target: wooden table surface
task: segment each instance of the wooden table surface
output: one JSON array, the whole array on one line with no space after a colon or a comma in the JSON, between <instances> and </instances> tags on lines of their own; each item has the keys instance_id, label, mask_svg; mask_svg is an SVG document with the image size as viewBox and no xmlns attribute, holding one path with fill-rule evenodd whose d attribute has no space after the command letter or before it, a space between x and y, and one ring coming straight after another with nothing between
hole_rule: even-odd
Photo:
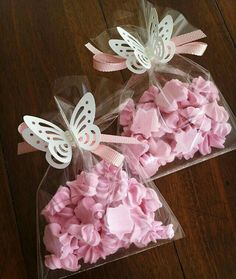
<instances>
[{"instance_id":1,"label":"wooden table surface","mask_svg":"<svg viewBox=\"0 0 236 279\"><path fill-rule=\"evenodd\" d=\"M46 169L47 165L41 152L17 157L16 152L17 143L21 140L16 127L21 121L24 114L40 115L48 102L52 100L51 84L56 78L73 74L85 74L93 77L98 74L91 66L91 55L84 46L88 39L95 36L112 24L112 15L121 5L124 9L131 10L138 4L133 0L1 0L0 5L0 67L1 71L0 80L0 129L1 133L0 162L0 278L7 279L36 278L35 196L37 187ZM224 155L160 179L156 183L180 222L186 234L186 238L78 275L71 278L141 279L146 278L211 278L236 278L236 151ZM236 112L236 0L155 0L160 5L167 6L177 9L186 15L192 24L205 31L209 47L203 57L193 59L209 69L233 111ZM121 72L103 75L123 82Z\"/></svg>"}]
</instances>

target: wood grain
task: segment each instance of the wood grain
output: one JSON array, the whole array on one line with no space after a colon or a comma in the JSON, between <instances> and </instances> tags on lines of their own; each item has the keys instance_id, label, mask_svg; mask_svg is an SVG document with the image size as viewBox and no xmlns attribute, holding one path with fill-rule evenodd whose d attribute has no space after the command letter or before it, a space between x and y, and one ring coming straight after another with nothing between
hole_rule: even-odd
<instances>
[{"instance_id":1,"label":"wood grain","mask_svg":"<svg viewBox=\"0 0 236 279\"><path fill-rule=\"evenodd\" d=\"M7 175L4 164L2 152L2 149L0 149L0 204L0 221L1 225L0 238L1 253L0 254L0 278L22 279L26 277L25 265L22 254L17 227L16 226L16 221L10 192L9 191L9 187Z\"/></svg>"},{"instance_id":2,"label":"wood grain","mask_svg":"<svg viewBox=\"0 0 236 279\"><path fill-rule=\"evenodd\" d=\"M3 187L0 198L1 233L1 242L11 243L0 252L0 277L4 279L13 278L36 278L35 200L37 187L47 167L43 154L38 153L21 156L16 156L16 146L20 139L16 129L24 114L40 115L47 110L48 105L52 100L51 84L55 79L66 75L79 74L90 75L92 84L96 83L95 75L100 75L111 78L120 83L129 77L128 72L105 74L98 73L92 69L91 55L84 45L90 37L94 37L106 28L118 23L113 16L119 16L124 23L124 18L119 12L120 6L127 11L128 21L138 19L132 17L132 13L138 6L136 0L85 0L44 1L30 0L1 0L0 5L0 30L2 37L0 48L0 82L1 88L0 111L1 116L0 127L4 161L0 161L0 180ZM236 277L235 259L236 255L236 207L235 203L236 193L236 160L235 151L169 176L159 179L156 183L182 225L186 235L185 239L107 265L71 278L125 278L129 279L136 278L232 278ZM209 69L212 75L234 112L236 112L236 66L235 62L236 52L232 37L235 44L235 5L233 0L190 0L160 0L151 2L177 9L186 15L192 24L204 30L207 35L208 50L203 57L192 59ZM16 250L13 257L9 257L15 246ZM6 220L5 216L8 212L12 212ZM12 228L10 234L5 233ZM26 266L27 276L24 270Z\"/></svg>"},{"instance_id":3,"label":"wood grain","mask_svg":"<svg viewBox=\"0 0 236 279\"><path fill-rule=\"evenodd\" d=\"M236 24L235 20L236 16L236 2L233 0L215 0L218 7L220 13L221 13L223 21L224 21L225 27L229 33L229 35L232 40L234 47L236 47Z\"/></svg>"}]
</instances>

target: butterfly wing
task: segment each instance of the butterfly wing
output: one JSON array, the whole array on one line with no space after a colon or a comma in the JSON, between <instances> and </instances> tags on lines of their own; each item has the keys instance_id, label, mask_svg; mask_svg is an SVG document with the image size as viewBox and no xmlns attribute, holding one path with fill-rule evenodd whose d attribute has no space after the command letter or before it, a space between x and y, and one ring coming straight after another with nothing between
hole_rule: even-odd
<instances>
[{"instance_id":1,"label":"butterfly wing","mask_svg":"<svg viewBox=\"0 0 236 279\"><path fill-rule=\"evenodd\" d=\"M134 49L130 47L130 45L123 40L119 39L111 39L110 41L109 39L109 44L113 51L118 55L122 57L127 59L131 56L134 55Z\"/></svg>"},{"instance_id":2,"label":"butterfly wing","mask_svg":"<svg viewBox=\"0 0 236 279\"><path fill-rule=\"evenodd\" d=\"M173 57L175 53L176 47L174 43L175 42L169 41L165 42L164 41L165 49L165 53L164 57L161 61L162 63L166 63L170 61Z\"/></svg>"},{"instance_id":3,"label":"butterfly wing","mask_svg":"<svg viewBox=\"0 0 236 279\"><path fill-rule=\"evenodd\" d=\"M145 52L145 49L143 45L133 36L128 32L122 28L121 27L117 27L117 29L120 35L123 39L124 40L110 40L109 43L110 46L113 50L116 53L120 56L127 59L126 60L127 68L134 72L133 69L134 64L138 64L138 63L142 65L142 72L144 71L143 67L147 69L151 68L151 63ZM136 57L137 61L135 63L135 59ZM137 70L135 70L135 73L137 73Z\"/></svg>"},{"instance_id":4,"label":"butterfly wing","mask_svg":"<svg viewBox=\"0 0 236 279\"><path fill-rule=\"evenodd\" d=\"M157 12L155 8L151 8L149 19L148 26L148 43L154 50L154 45L157 38L158 38L159 32L159 23L158 16Z\"/></svg>"},{"instance_id":5,"label":"butterfly wing","mask_svg":"<svg viewBox=\"0 0 236 279\"><path fill-rule=\"evenodd\" d=\"M49 164L57 168L61 168L66 166L70 163L72 156L72 149L70 144L66 136L65 132L54 124L50 122L40 118L31 116L24 116L24 121L28 127L23 131L22 135L26 142L33 146L37 149L39 149L46 152L46 158Z\"/></svg>"},{"instance_id":6,"label":"butterfly wing","mask_svg":"<svg viewBox=\"0 0 236 279\"><path fill-rule=\"evenodd\" d=\"M155 40L154 45L154 52L155 58L156 58L158 62L162 63L166 63L170 61L173 57L175 53L175 45L172 41L166 42L160 37L159 37Z\"/></svg>"},{"instance_id":7,"label":"butterfly wing","mask_svg":"<svg viewBox=\"0 0 236 279\"><path fill-rule=\"evenodd\" d=\"M73 112L70 122L70 128L73 135L78 145L82 148L86 150L93 150L97 148L100 142L101 138L101 133L99 127L93 124L95 116L95 109L96 109L94 97L91 93L86 93L76 106Z\"/></svg>"},{"instance_id":8,"label":"butterfly wing","mask_svg":"<svg viewBox=\"0 0 236 279\"><path fill-rule=\"evenodd\" d=\"M172 35L173 29L173 20L171 16L170 15L166 15L161 21L158 26L158 30L159 36L160 37L165 41L170 41Z\"/></svg>"},{"instance_id":9,"label":"butterfly wing","mask_svg":"<svg viewBox=\"0 0 236 279\"><path fill-rule=\"evenodd\" d=\"M172 35L173 29L173 20L171 16L169 15L165 16L159 24L157 26L154 22L154 18L158 19L157 13L155 9L154 8L151 14L153 16L151 17L149 30L151 39L150 42L151 46L152 46L154 51L154 55L158 62L162 63L166 63L170 61L173 57L175 53L175 44L170 40Z\"/></svg>"},{"instance_id":10,"label":"butterfly wing","mask_svg":"<svg viewBox=\"0 0 236 279\"><path fill-rule=\"evenodd\" d=\"M144 73L147 69L141 64L140 64L135 55L131 56L126 60L126 62L127 68L134 73L139 74L140 74Z\"/></svg>"}]
</instances>

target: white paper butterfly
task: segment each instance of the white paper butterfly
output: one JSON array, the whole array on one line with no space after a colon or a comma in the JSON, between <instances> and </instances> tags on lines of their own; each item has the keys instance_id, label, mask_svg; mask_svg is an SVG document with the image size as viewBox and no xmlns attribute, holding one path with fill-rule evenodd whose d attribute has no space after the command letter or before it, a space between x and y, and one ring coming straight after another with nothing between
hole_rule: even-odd
<instances>
[{"instance_id":1,"label":"white paper butterfly","mask_svg":"<svg viewBox=\"0 0 236 279\"><path fill-rule=\"evenodd\" d=\"M85 150L94 150L99 145L101 138L101 133L99 127L93 124L95 116L95 101L93 95L90 93L86 93L76 106L73 112L69 124L58 102L57 103L68 130L64 132L61 128L50 122L40 118L31 116L24 116L24 121L28 128L24 129L22 133L24 140L37 149L46 152L46 159L50 165L58 169L64 168L70 164L72 157L72 147L76 147L76 146Z\"/></svg>"},{"instance_id":2,"label":"white paper butterfly","mask_svg":"<svg viewBox=\"0 0 236 279\"><path fill-rule=\"evenodd\" d=\"M126 64L128 69L133 72L140 74L151 68L151 62L154 60L160 63L166 63L172 59L175 53L175 44L171 40L173 29L173 18L169 15L165 16L159 24L156 8L152 8L150 13L150 17L148 25L148 43L144 46L133 36L121 27L116 27L119 33L123 40L117 39L113 39L109 40L109 44L115 53L124 58L126 58Z\"/></svg>"}]
</instances>

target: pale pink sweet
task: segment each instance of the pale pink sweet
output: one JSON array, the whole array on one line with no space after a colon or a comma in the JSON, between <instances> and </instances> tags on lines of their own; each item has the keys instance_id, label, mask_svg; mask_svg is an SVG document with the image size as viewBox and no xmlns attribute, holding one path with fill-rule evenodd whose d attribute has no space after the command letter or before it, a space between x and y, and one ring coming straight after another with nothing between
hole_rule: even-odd
<instances>
[{"instance_id":1,"label":"pale pink sweet","mask_svg":"<svg viewBox=\"0 0 236 279\"><path fill-rule=\"evenodd\" d=\"M105 259L106 255L103 250L101 245L96 246L92 246L85 244L79 248L76 254L76 255L78 258L79 259L83 259L84 263L90 263L92 264L97 262L99 258Z\"/></svg>"},{"instance_id":2,"label":"pale pink sweet","mask_svg":"<svg viewBox=\"0 0 236 279\"><path fill-rule=\"evenodd\" d=\"M147 188L145 196L143 198L141 206L142 210L146 213L150 212L154 212L163 206L159 199L157 194L153 189L149 188Z\"/></svg>"},{"instance_id":3,"label":"pale pink sweet","mask_svg":"<svg viewBox=\"0 0 236 279\"><path fill-rule=\"evenodd\" d=\"M137 136L133 136L143 144L140 144L128 145L124 147L125 149L125 153L128 152L127 150L131 151L137 159L138 159L148 151L150 147L149 146L149 140L147 140L141 135L135 135Z\"/></svg>"},{"instance_id":4,"label":"pale pink sweet","mask_svg":"<svg viewBox=\"0 0 236 279\"><path fill-rule=\"evenodd\" d=\"M123 243L122 242L118 237L113 234L110 234L106 232L101 235L101 239L103 250L105 254L105 255L109 255L113 254L119 249L123 247Z\"/></svg>"},{"instance_id":5,"label":"pale pink sweet","mask_svg":"<svg viewBox=\"0 0 236 279\"><path fill-rule=\"evenodd\" d=\"M139 109L144 109L142 110L147 111L151 109L156 109L156 104L154 102L151 102L147 103L140 103L136 105L136 111Z\"/></svg>"},{"instance_id":6,"label":"pale pink sweet","mask_svg":"<svg viewBox=\"0 0 236 279\"><path fill-rule=\"evenodd\" d=\"M159 92L159 90L156 86L152 85L153 86L150 86L148 90L144 92L139 101L139 103L154 103L156 97Z\"/></svg>"},{"instance_id":7,"label":"pale pink sweet","mask_svg":"<svg viewBox=\"0 0 236 279\"><path fill-rule=\"evenodd\" d=\"M120 206L114 208L108 207L106 213L106 223L109 231L120 239L122 239L124 235L124 234L129 233L132 231L133 227L134 224L130 214L130 210L128 206L124 205L118 205Z\"/></svg>"},{"instance_id":8,"label":"pale pink sweet","mask_svg":"<svg viewBox=\"0 0 236 279\"><path fill-rule=\"evenodd\" d=\"M173 112L172 112L163 116L164 120L164 124L166 124L168 128L173 129L174 129L178 128L178 123L180 119L179 112L177 111Z\"/></svg>"},{"instance_id":9,"label":"pale pink sweet","mask_svg":"<svg viewBox=\"0 0 236 279\"><path fill-rule=\"evenodd\" d=\"M52 254L51 255L47 255L45 256L45 260L44 262L46 267L47 267L52 270L58 269L62 269L62 266L61 259Z\"/></svg>"},{"instance_id":10,"label":"pale pink sweet","mask_svg":"<svg viewBox=\"0 0 236 279\"><path fill-rule=\"evenodd\" d=\"M160 225L155 225L155 229L158 236L157 235L157 239L172 239L174 236L174 231L173 224L169 224L165 226L164 225L158 226ZM153 223L157 223L159 222L155 222Z\"/></svg>"},{"instance_id":11,"label":"pale pink sweet","mask_svg":"<svg viewBox=\"0 0 236 279\"><path fill-rule=\"evenodd\" d=\"M158 114L157 110L153 108L148 110L142 109L144 108L139 108L136 112L134 117L133 122L130 129L131 130L133 134L139 134L143 135L146 139L150 137L151 136L153 132L158 132L161 125L159 121Z\"/></svg>"},{"instance_id":12,"label":"pale pink sweet","mask_svg":"<svg viewBox=\"0 0 236 279\"><path fill-rule=\"evenodd\" d=\"M72 204L76 205L77 203L83 196L78 186L77 179L76 179L72 181L68 181L67 183L67 187L68 185L70 190L71 200Z\"/></svg>"},{"instance_id":13,"label":"pale pink sweet","mask_svg":"<svg viewBox=\"0 0 236 279\"><path fill-rule=\"evenodd\" d=\"M202 108L196 108L192 106L188 106L188 107L181 109L179 109L179 114L185 118L190 122L194 123L197 119L201 118L204 114L204 112L200 109Z\"/></svg>"},{"instance_id":14,"label":"pale pink sweet","mask_svg":"<svg viewBox=\"0 0 236 279\"><path fill-rule=\"evenodd\" d=\"M219 122L227 122L229 118L229 114L228 113L223 106L219 106L217 102L215 100L214 102L207 104L203 106L203 109L207 116L214 120L214 121Z\"/></svg>"},{"instance_id":15,"label":"pale pink sweet","mask_svg":"<svg viewBox=\"0 0 236 279\"><path fill-rule=\"evenodd\" d=\"M209 137L208 133L204 133L206 134L203 134L203 140L199 145L199 151L202 155L206 155L211 153L212 149L209 141Z\"/></svg>"},{"instance_id":16,"label":"pale pink sweet","mask_svg":"<svg viewBox=\"0 0 236 279\"><path fill-rule=\"evenodd\" d=\"M230 124L225 122L221 123L213 121L211 123L212 127L210 131L206 133L203 134L203 138L204 138L203 142L199 145L199 151L202 155L206 155L211 153L212 149L212 147L217 148L224 148L226 137L230 132L232 128Z\"/></svg>"},{"instance_id":17,"label":"pale pink sweet","mask_svg":"<svg viewBox=\"0 0 236 279\"><path fill-rule=\"evenodd\" d=\"M156 97L155 102L158 108L162 111L167 113L175 111L178 109L178 103L176 102L182 102L186 100L187 100L188 94L188 90L183 83L178 80L174 79L166 83L163 88L160 92Z\"/></svg>"},{"instance_id":18,"label":"pale pink sweet","mask_svg":"<svg viewBox=\"0 0 236 279\"><path fill-rule=\"evenodd\" d=\"M76 207L74 210L76 216L82 223L86 224L92 222L94 215L93 217L93 213L92 209L95 204L96 204L95 200L91 197L84 197L78 202Z\"/></svg>"},{"instance_id":19,"label":"pale pink sweet","mask_svg":"<svg viewBox=\"0 0 236 279\"><path fill-rule=\"evenodd\" d=\"M123 130L121 134L123 136L127 136L128 137L132 136L132 133L130 129L130 126L125 126L124 125Z\"/></svg>"},{"instance_id":20,"label":"pale pink sweet","mask_svg":"<svg viewBox=\"0 0 236 279\"><path fill-rule=\"evenodd\" d=\"M59 269L63 269L74 272L78 271L80 269L81 265L78 264L78 259L75 255L71 254L69 255L65 258L61 259L56 256L52 254L53 255L49 255L45 256L45 266L52 270Z\"/></svg>"},{"instance_id":21,"label":"pale pink sweet","mask_svg":"<svg viewBox=\"0 0 236 279\"><path fill-rule=\"evenodd\" d=\"M126 198L124 199L124 203L129 206L132 207L133 207L137 206L141 204L143 199L146 195L146 191L147 191L145 187L141 184L134 178L131 178L129 181L128 192Z\"/></svg>"},{"instance_id":22,"label":"pale pink sweet","mask_svg":"<svg viewBox=\"0 0 236 279\"><path fill-rule=\"evenodd\" d=\"M152 227L151 225L154 220L154 214L150 213L151 214L146 214L142 209L141 207L136 207L131 209L131 216L134 222L134 224L132 232L130 234L126 235L130 240L132 242L136 244L137 243L141 240L146 233L152 229Z\"/></svg>"},{"instance_id":23,"label":"pale pink sweet","mask_svg":"<svg viewBox=\"0 0 236 279\"><path fill-rule=\"evenodd\" d=\"M73 254L71 254L66 257L67 258L61 259L62 268L69 271L75 272L79 270L81 266L81 265L78 264L78 258Z\"/></svg>"},{"instance_id":24,"label":"pale pink sweet","mask_svg":"<svg viewBox=\"0 0 236 279\"><path fill-rule=\"evenodd\" d=\"M167 95L169 99L174 101L179 102L186 100L188 96L188 90L185 85L180 81L176 79L174 79L168 82L167 82L163 88L163 92L166 97Z\"/></svg>"},{"instance_id":25,"label":"pale pink sweet","mask_svg":"<svg viewBox=\"0 0 236 279\"><path fill-rule=\"evenodd\" d=\"M90 197L95 195L96 193L96 189L98 182L98 178L96 174L92 173L82 172L81 174L77 176L76 180L69 182L67 182L68 186L72 188L73 190L73 194L75 194L71 197L74 202L77 202L80 197L82 196L86 196Z\"/></svg>"},{"instance_id":26,"label":"pale pink sweet","mask_svg":"<svg viewBox=\"0 0 236 279\"><path fill-rule=\"evenodd\" d=\"M168 95L166 96L163 91L161 91L156 98L155 101L156 106L160 109L161 112L169 113L177 110L178 109L178 105L176 101Z\"/></svg>"},{"instance_id":27,"label":"pale pink sweet","mask_svg":"<svg viewBox=\"0 0 236 279\"><path fill-rule=\"evenodd\" d=\"M161 223L163 222L154 221L151 226L151 229L144 235L143 236L136 244L138 247L144 247L148 245L148 243L153 242L157 242L157 240L164 239L169 239L173 238L174 234L173 226L172 224L165 226Z\"/></svg>"},{"instance_id":28,"label":"pale pink sweet","mask_svg":"<svg viewBox=\"0 0 236 279\"><path fill-rule=\"evenodd\" d=\"M174 149L174 151L178 154L186 155L190 153L201 143L203 139L201 133L195 128L188 126L186 130L184 132L183 130L175 134L176 146Z\"/></svg>"},{"instance_id":29,"label":"pale pink sweet","mask_svg":"<svg viewBox=\"0 0 236 279\"><path fill-rule=\"evenodd\" d=\"M224 138L231 132L232 128L230 124L228 123L220 123L212 121L212 133L220 137Z\"/></svg>"},{"instance_id":30,"label":"pale pink sweet","mask_svg":"<svg viewBox=\"0 0 236 279\"><path fill-rule=\"evenodd\" d=\"M87 224L85 225L81 225L79 234L78 235L78 236L82 242L91 246L97 246L100 242L101 240L100 235L97 231L93 224Z\"/></svg>"},{"instance_id":31,"label":"pale pink sweet","mask_svg":"<svg viewBox=\"0 0 236 279\"><path fill-rule=\"evenodd\" d=\"M126 161L129 166L129 167L133 174L138 175L141 167L140 161L140 157L146 153L146 151L144 152L141 150L135 149L134 153L132 150L134 150L133 149L126 146L123 151L123 153L125 156ZM147 149L148 151L148 148Z\"/></svg>"},{"instance_id":32,"label":"pale pink sweet","mask_svg":"<svg viewBox=\"0 0 236 279\"><path fill-rule=\"evenodd\" d=\"M210 134L209 137L210 146L213 147L217 148L222 149L224 148L225 138L212 134Z\"/></svg>"},{"instance_id":33,"label":"pale pink sweet","mask_svg":"<svg viewBox=\"0 0 236 279\"><path fill-rule=\"evenodd\" d=\"M96 189L97 193L96 195L96 199L99 203L104 204L111 203L109 202L122 200L125 196L127 192L128 184L127 177L127 173L125 172L120 168L118 168L114 167L103 161L104 162L98 163L94 169L94 171L98 174L99 178L99 182Z\"/></svg>"},{"instance_id":34,"label":"pale pink sweet","mask_svg":"<svg viewBox=\"0 0 236 279\"><path fill-rule=\"evenodd\" d=\"M196 108L191 106L183 109L181 109L179 111L180 115L183 117L181 123L179 123L179 128L184 129L190 124L194 127L202 131L209 131L211 128L211 119L206 116L204 111L203 108Z\"/></svg>"},{"instance_id":35,"label":"pale pink sweet","mask_svg":"<svg viewBox=\"0 0 236 279\"><path fill-rule=\"evenodd\" d=\"M70 194L70 192L68 188L63 186L60 186L57 191L56 193L42 212L43 215L53 215L62 210L68 205L71 203Z\"/></svg>"},{"instance_id":36,"label":"pale pink sweet","mask_svg":"<svg viewBox=\"0 0 236 279\"><path fill-rule=\"evenodd\" d=\"M188 100L186 101L184 101L180 104L183 106L189 106L198 107L208 103L208 101L205 96L195 91L193 93L190 89L188 96Z\"/></svg>"},{"instance_id":37,"label":"pale pink sweet","mask_svg":"<svg viewBox=\"0 0 236 279\"><path fill-rule=\"evenodd\" d=\"M158 158L150 153L147 153L140 157L140 163L146 175L149 177L153 176L157 171L160 166L160 163L158 162Z\"/></svg>"},{"instance_id":38,"label":"pale pink sweet","mask_svg":"<svg viewBox=\"0 0 236 279\"><path fill-rule=\"evenodd\" d=\"M105 209L103 205L99 203L97 203L93 205L91 209L92 215L94 219L98 219L98 220L103 218L105 211Z\"/></svg>"},{"instance_id":39,"label":"pale pink sweet","mask_svg":"<svg viewBox=\"0 0 236 279\"><path fill-rule=\"evenodd\" d=\"M120 117L119 122L120 120L121 125L126 126L128 126L131 122L133 118L135 109L134 101L132 99L128 99L123 109L122 108L119 116Z\"/></svg>"},{"instance_id":40,"label":"pale pink sweet","mask_svg":"<svg viewBox=\"0 0 236 279\"><path fill-rule=\"evenodd\" d=\"M154 156L157 158L159 164L164 165L168 162L172 162L174 160L175 156L175 155L172 151L171 145L161 139L157 140L154 140L152 137L149 142L149 152Z\"/></svg>"},{"instance_id":41,"label":"pale pink sweet","mask_svg":"<svg viewBox=\"0 0 236 279\"><path fill-rule=\"evenodd\" d=\"M212 120L208 117L205 115L201 118L203 119L200 119L194 123L195 125L199 130L199 131L203 132L207 132L211 130L212 126Z\"/></svg>"},{"instance_id":42,"label":"pale pink sweet","mask_svg":"<svg viewBox=\"0 0 236 279\"><path fill-rule=\"evenodd\" d=\"M193 79L192 83L191 83L190 87L193 92L194 93L198 93L205 97L208 101L209 102L216 101L214 100L219 100L219 92L217 88L213 82L208 80L206 80L200 76L200 77Z\"/></svg>"},{"instance_id":43,"label":"pale pink sweet","mask_svg":"<svg viewBox=\"0 0 236 279\"><path fill-rule=\"evenodd\" d=\"M43 240L46 247L47 247L47 251L62 259L67 257L68 255L73 253L74 250L78 249L78 240L66 232L67 233L62 233L61 231L61 227L60 225L55 223L50 223L52 224L48 224L45 228L44 236Z\"/></svg>"},{"instance_id":44,"label":"pale pink sweet","mask_svg":"<svg viewBox=\"0 0 236 279\"><path fill-rule=\"evenodd\" d=\"M60 225L63 231L67 229L68 225L73 224L78 224L79 221L78 220L75 216L73 207L69 207L69 206L62 209L62 211L57 213L53 215L51 215L47 212L42 212L42 213L47 221L47 222L52 223L56 223Z\"/></svg>"}]
</instances>

